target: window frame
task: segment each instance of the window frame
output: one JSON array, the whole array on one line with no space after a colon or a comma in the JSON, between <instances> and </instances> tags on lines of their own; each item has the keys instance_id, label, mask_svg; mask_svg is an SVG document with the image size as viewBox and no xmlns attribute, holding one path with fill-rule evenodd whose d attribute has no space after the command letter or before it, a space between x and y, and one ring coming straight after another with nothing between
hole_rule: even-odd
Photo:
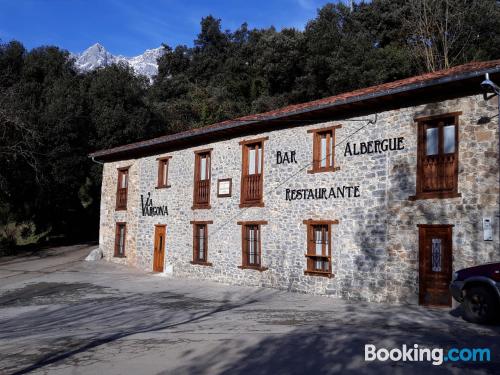
<instances>
[{"instance_id":1,"label":"window frame","mask_svg":"<svg viewBox=\"0 0 500 375\"><path fill-rule=\"evenodd\" d=\"M212 148L194 151L195 156L194 169L193 199L193 204L192 209L210 209L211 207L210 200L211 202L211 184L212 176L211 169L212 153L213 147ZM207 202L200 203L199 198L199 193L197 185L198 185L200 181L208 181L208 198ZM202 180L200 179L201 171L201 160L203 155L207 155L208 159L207 162L206 171L208 174L208 179Z\"/></svg>"},{"instance_id":2,"label":"window frame","mask_svg":"<svg viewBox=\"0 0 500 375\"><path fill-rule=\"evenodd\" d=\"M263 189L264 183L264 157L265 151L264 142L270 138L268 137L262 137L262 138L240 141L239 143L242 147L242 166L241 177L240 200L239 208L250 207L264 207L264 193ZM249 160L248 156L250 147L254 145L260 145L261 151L260 169L261 173L257 173L250 175L247 171L249 168ZM248 189L247 184L247 176L259 175L258 188L260 192L260 197L251 200L247 198L245 193ZM258 166L256 163L255 167L258 172ZM256 159L258 154L256 153Z\"/></svg>"},{"instance_id":3,"label":"window frame","mask_svg":"<svg viewBox=\"0 0 500 375\"><path fill-rule=\"evenodd\" d=\"M168 178L170 159L173 157L169 156L164 156L166 157L161 157L156 159L158 162L158 175L157 184L156 188L159 189L166 188L170 188L171 186L168 182ZM165 182L163 179L164 175L165 177ZM166 170L166 175L165 172L165 168Z\"/></svg>"},{"instance_id":4,"label":"window frame","mask_svg":"<svg viewBox=\"0 0 500 375\"><path fill-rule=\"evenodd\" d=\"M213 223L213 221L189 221L193 226L193 255L192 260L189 262L194 265L210 266L214 265L208 261L208 225ZM200 225L204 225L204 247L205 259L201 261L198 256L199 252L199 238L197 230Z\"/></svg>"},{"instance_id":5,"label":"window frame","mask_svg":"<svg viewBox=\"0 0 500 375\"><path fill-rule=\"evenodd\" d=\"M126 245L127 233L126 222L116 222L115 229L115 237L114 254L113 256L117 258L126 258ZM120 234L120 230L119 232L121 226L123 226L123 250L121 254L119 250Z\"/></svg>"},{"instance_id":6,"label":"window frame","mask_svg":"<svg viewBox=\"0 0 500 375\"><path fill-rule=\"evenodd\" d=\"M337 166L335 155L336 129L342 128L342 125L338 124L339 125L335 125L323 128L311 129L306 132L313 134L313 154L312 168L307 173L313 173L334 172L340 170L340 166ZM321 140L323 134L327 134L326 151L326 166L324 167L321 166ZM330 143L327 139L331 139Z\"/></svg>"},{"instance_id":7,"label":"window frame","mask_svg":"<svg viewBox=\"0 0 500 375\"><path fill-rule=\"evenodd\" d=\"M461 193L458 192L459 155L459 122L462 111L415 118L414 120L417 124L417 159L416 182L416 191L415 195L409 197L410 200L429 199L441 199L461 197ZM426 130L429 128L438 128L438 152L436 157L442 157L453 154L455 159L453 185L452 190L444 190L424 191L424 159L427 155L427 143ZM455 127L455 148L454 153L449 153L445 154L443 149L444 143L444 133L443 129L446 124L444 120L448 118L453 118L453 124Z\"/></svg>"},{"instance_id":8,"label":"window frame","mask_svg":"<svg viewBox=\"0 0 500 375\"><path fill-rule=\"evenodd\" d=\"M262 266L262 235L261 226L269 223L266 221L240 221L236 223L241 226L241 246L242 252L241 261L242 259L241 265L237 268L243 269L247 269L256 270L261 272L266 270L269 268ZM256 242L258 247L257 252L258 264L250 264L248 261L248 248L247 233L248 227L252 226L257 227L258 236L258 240Z\"/></svg>"},{"instance_id":9,"label":"window frame","mask_svg":"<svg viewBox=\"0 0 500 375\"><path fill-rule=\"evenodd\" d=\"M117 180L116 200L115 211L127 211L128 196L129 176L129 172L130 166L126 166L128 167L123 167L117 168L118 173ZM126 188L121 188L124 176L126 176ZM122 195L124 195L124 203L121 202L120 197ZM124 194L121 193L124 192Z\"/></svg>"},{"instance_id":10,"label":"window frame","mask_svg":"<svg viewBox=\"0 0 500 375\"><path fill-rule=\"evenodd\" d=\"M310 276L321 276L330 278L334 276L332 269L332 225L336 225L339 224L339 220L318 220L309 219L302 221L306 226L307 233L306 238L306 251L305 255L306 261L306 267L303 274ZM326 254L318 255L315 253L314 228L317 226L326 226L328 233L327 242L328 240L327 252L323 251ZM325 258L328 262L328 272L324 271L320 271L311 267L313 265L317 258L321 258L324 262ZM326 247L324 242L322 247Z\"/></svg>"}]
</instances>

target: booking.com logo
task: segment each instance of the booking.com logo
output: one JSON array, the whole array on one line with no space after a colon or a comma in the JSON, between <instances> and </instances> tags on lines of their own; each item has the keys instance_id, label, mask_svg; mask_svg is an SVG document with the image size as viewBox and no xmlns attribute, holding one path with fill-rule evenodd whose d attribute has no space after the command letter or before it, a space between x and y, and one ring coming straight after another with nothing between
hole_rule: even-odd
<instances>
[{"instance_id":1,"label":"booking.com logo","mask_svg":"<svg viewBox=\"0 0 500 375\"><path fill-rule=\"evenodd\" d=\"M423 362L423 361L432 362L432 365L441 365L445 362L489 362L491 359L491 353L489 348L449 348L445 354L445 349L439 348L422 348L417 344L410 346L404 345L400 348L387 349L383 348L377 349L375 345L368 343L365 347L365 361L384 361Z\"/></svg>"}]
</instances>

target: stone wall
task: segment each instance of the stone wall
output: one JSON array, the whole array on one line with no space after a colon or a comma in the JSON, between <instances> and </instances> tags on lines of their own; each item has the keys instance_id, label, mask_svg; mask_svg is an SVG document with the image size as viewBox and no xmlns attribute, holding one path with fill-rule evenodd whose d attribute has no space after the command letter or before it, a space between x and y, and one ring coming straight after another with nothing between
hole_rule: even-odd
<instances>
[{"instance_id":1,"label":"stone wall","mask_svg":"<svg viewBox=\"0 0 500 375\"><path fill-rule=\"evenodd\" d=\"M457 269L487 261L499 260L499 208L498 130L495 118L485 124L478 124L479 118L495 115L498 110L492 101L486 103L480 95L414 107L379 112L375 124L367 124L363 119L375 119L374 115L257 134L148 157L105 164L102 189L100 242L107 260L130 264L152 271L154 224L166 224L166 264L172 265L174 276L213 280L226 283L259 286L372 301L418 303L418 224L453 224L453 268ZM417 127L414 117L462 111L459 124L459 198L410 201L408 197L415 194L417 154ZM241 147L238 141L267 136L264 151L264 207L240 208ZM303 219L339 219L339 225L332 225L332 279L305 275L306 229ZM335 172L307 174L312 158L312 135L306 131L336 124L343 124L336 132L336 160L341 169ZM241 269L241 228L236 221L267 220L268 224L262 226L262 264L269 269L263 272ZM211 209L192 210L193 196L194 150L212 147ZM328 188L339 186L360 186L360 197L323 200L285 200L285 189ZM404 136L404 149L377 154L344 156L345 142L359 142ZM192 265L192 220L214 220L209 227L208 261L214 266ZM128 211L115 211L117 168L130 165ZM127 221L126 259L113 258L114 233L116 221ZM169 215L152 217L141 215L140 196L150 192L155 205L168 205ZM157 189L157 157L172 156L169 166L169 188ZM217 198L217 179L232 178L232 198ZM482 238L482 219L485 215L493 218L494 241L485 242ZM276 164L276 151L296 151L297 164Z\"/></svg>"}]
</instances>

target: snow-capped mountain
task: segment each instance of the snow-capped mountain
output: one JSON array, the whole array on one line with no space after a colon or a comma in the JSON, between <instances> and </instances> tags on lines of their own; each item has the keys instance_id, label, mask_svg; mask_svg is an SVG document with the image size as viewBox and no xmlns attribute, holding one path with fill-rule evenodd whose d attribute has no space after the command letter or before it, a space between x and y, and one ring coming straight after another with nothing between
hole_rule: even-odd
<instances>
[{"instance_id":1,"label":"snow-capped mountain","mask_svg":"<svg viewBox=\"0 0 500 375\"><path fill-rule=\"evenodd\" d=\"M100 44L96 43L81 53L72 55L75 59L75 66L81 71L89 71L101 67L107 66L116 63L123 62L131 66L137 74L145 75L151 80L154 75L158 73L157 59L162 55L163 51L162 47L146 50L143 54L132 57L127 57L119 55L114 55L110 53Z\"/></svg>"}]
</instances>

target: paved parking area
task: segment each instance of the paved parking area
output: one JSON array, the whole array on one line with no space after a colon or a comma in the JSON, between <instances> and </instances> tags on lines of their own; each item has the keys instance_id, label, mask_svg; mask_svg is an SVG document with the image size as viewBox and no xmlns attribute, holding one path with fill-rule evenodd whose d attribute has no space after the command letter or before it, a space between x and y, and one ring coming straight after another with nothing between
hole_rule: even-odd
<instances>
[{"instance_id":1,"label":"paved parking area","mask_svg":"<svg viewBox=\"0 0 500 375\"><path fill-rule=\"evenodd\" d=\"M350 302L324 297L290 293L268 289L228 286L210 282L172 279L105 262L84 262L91 247L81 245L51 250L35 255L0 260L0 374L308 374L366 374L451 373L497 373L500 366L500 327L483 327L464 322L457 311L431 310L413 306L395 306ZM435 347L479 347L491 349L491 362L445 363L440 366L414 362L364 362L364 344L374 344L379 348L399 348L402 344Z\"/></svg>"}]
</instances>

